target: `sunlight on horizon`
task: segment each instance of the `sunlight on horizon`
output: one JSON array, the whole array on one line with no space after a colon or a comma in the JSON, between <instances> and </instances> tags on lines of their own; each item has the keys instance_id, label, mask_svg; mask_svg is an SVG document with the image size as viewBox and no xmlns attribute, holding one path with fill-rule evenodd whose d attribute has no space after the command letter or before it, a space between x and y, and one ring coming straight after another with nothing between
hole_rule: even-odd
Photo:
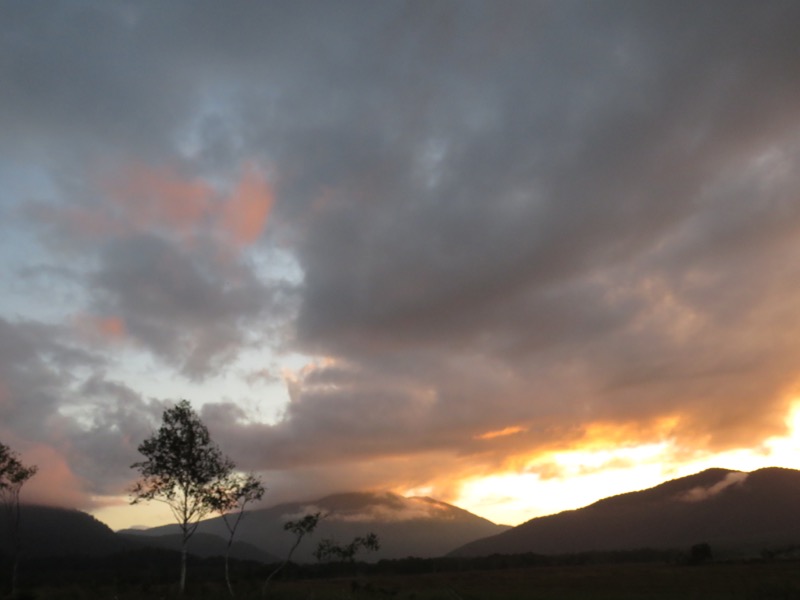
<instances>
[{"instance_id":1,"label":"sunlight on horizon","mask_svg":"<svg viewBox=\"0 0 800 600\"><path fill-rule=\"evenodd\" d=\"M150 528L175 523L175 519L167 504L155 501L147 503L143 502L135 505L131 505L127 496L109 498L95 499L105 503L101 507L87 511L115 531L129 529Z\"/></svg>"},{"instance_id":2,"label":"sunlight on horizon","mask_svg":"<svg viewBox=\"0 0 800 600\"><path fill-rule=\"evenodd\" d=\"M463 482L460 494L449 503L499 524L517 525L534 518L583 507L607 497L650 488L670 480L690 475L714 467L748 472L767 467L800 467L800 400L795 400L785 420L789 431L787 435L768 438L758 448L740 449L706 455L686 462L676 463L671 460L676 448L670 440L636 446L586 450L577 449L550 453L527 464L525 473L500 473ZM166 504L155 502L129 505L126 497L97 499L107 504L89 512L115 530L137 527L152 527L175 522ZM406 496L429 495L431 488L425 486L407 491Z\"/></svg>"},{"instance_id":3,"label":"sunlight on horizon","mask_svg":"<svg viewBox=\"0 0 800 600\"><path fill-rule=\"evenodd\" d=\"M466 481L453 504L499 524L517 525L533 518L583 507L607 497L650 488L670 480L694 474L710 468L721 468L748 472L768 467L800 468L800 399L794 399L785 421L789 431L787 435L768 438L758 448L742 448L703 456L685 462L675 463L672 458L677 448L669 441L630 447L621 447L589 451L577 449L549 454L545 460L532 460L523 473L504 473ZM543 477L537 471L554 475Z\"/></svg>"}]
</instances>

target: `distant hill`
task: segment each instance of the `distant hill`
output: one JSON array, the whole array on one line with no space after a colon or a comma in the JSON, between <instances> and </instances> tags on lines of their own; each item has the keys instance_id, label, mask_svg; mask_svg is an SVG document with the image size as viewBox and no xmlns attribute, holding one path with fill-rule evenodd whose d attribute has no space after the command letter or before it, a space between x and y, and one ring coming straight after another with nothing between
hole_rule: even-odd
<instances>
[{"instance_id":1,"label":"distant hill","mask_svg":"<svg viewBox=\"0 0 800 600\"><path fill-rule=\"evenodd\" d=\"M670 481L650 489L607 498L583 508L534 519L499 534L465 544L452 552L451 556L480 556L529 552L551 554L644 548L685 549L696 543L708 542L716 555L740 556L757 554L764 549L800 543L800 471L780 468L766 468L749 473L720 469L712 469L690 476Z\"/></svg>"},{"instance_id":2,"label":"distant hill","mask_svg":"<svg viewBox=\"0 0 800 600\"><path fill-rule=\"evenodd\" d=\"M134 547L149 547L177 551L181 551L182 537L179 533L155 536L149 535L142 535L139 529L134 532L119 532L118 535ZM217 556L224 556L228 539L220 536L197 532L190 538L188 548L189 553L200 558L207 558ZM253 545L236 540L232 545L230 555L232 559L255 561L265 563L272 563L279 562L279 558L264 551Z\"/></svg>"},{"instance_id":3,"label":"distant hill","mask_svg":"<svg viewBox=\"0 0 800 600\"><path fill-rule=\"evenodd\" d=\"M31 505L22 506L20 533L25 556L41 558L61 556L103 556L131 549L131 544L126 540L116 535L108 526L86 513L77 510ZM7 528L7 520L0 514L0 550L7 554L10 550L10 541Z\"/></svg>"},{"instance_id":4,"label":"distant hill","mask_svg":"<svg viewBox=\"0 0 800 600\"><path fill-rule=\"evenodd\" d=\"M314 562L312 554L321 539L332 538L343 544L372 531L377 534L381 545L380 551L363 557L368 560L377 560L382 558L429 557L441 556L450 550L469 541L504 531L507 527L496 524L454 506L428 498L406 498L390 493L349 493L328 496L319 500L308 502L287 503L247 513L236 538L278 557L285 557L294 540L292 536L283 530L284 523L310 513L321 512L324 517L313 536L303 542L292 558L299 562ZM201 522L198 532L223 536L226 531L220 517ZM140 536L154 536L178 533L176 524L144 530L125 531Z\"/></svg>"},{"instance_id":5,"label":"distant hill","mask_svg":"<svg viewBox=\"0 0 800 600\"><path fill-rule=\"evenodd\" d=\"M179 550L181 543L180 536L149 537L115 533L106 525L89 514L77 510L33 505L23 505L20 531L24 556L28 558L83 557L102 557L149 547L170 550ZM214 535L197 533L190 541L189 554L202 558L224 555L227 539ZM276 562L278 558L252 545L237 540L231 548L231 558L269 563ZM11 549L6 520L0 513L0 553L11 554Z\"/></svg>"}]
</instances>

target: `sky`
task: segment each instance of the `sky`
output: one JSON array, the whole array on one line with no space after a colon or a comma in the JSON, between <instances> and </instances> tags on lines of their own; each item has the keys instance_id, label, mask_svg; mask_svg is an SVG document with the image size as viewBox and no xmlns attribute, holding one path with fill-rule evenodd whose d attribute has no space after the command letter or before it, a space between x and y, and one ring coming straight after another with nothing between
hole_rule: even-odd
<instances>
[{"instance_id":1,"label":"sky","mask_svg":"<svg viewBox=\"0 0 800 600\"><path fill-rule=\"evenodd\" d=\"M343 491L383 490L434 497L510 525L714 466L740 470L800 464L800 62L800 4L793 0L417 1L7 1L0 3L0 438L40 471L23 492L25 500L88 510L115 528L168 522L154 507L128 505L138 445L158 427L164 409L188 398L225 454L265 480L267 505Z\"/></svg>"}]
</instances>

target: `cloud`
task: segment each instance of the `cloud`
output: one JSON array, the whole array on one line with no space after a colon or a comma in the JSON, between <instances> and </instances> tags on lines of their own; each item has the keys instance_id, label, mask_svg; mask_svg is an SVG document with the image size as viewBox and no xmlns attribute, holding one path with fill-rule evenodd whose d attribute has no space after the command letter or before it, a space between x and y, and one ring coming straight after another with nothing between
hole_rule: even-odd
<instances>
[{"instance_id":1,"label":"cloud","mask_svg":"<svg viewBox=\"0 0 800 600\"><path fill-rule=\"evenodd\" d=\"M263 231L274 202L274 192L264 176L253 164L246 166L245 171L236 188L223 206L223 221L225 225L225 229L233 240L241 244L253 244L259 237Z\"/></svg>"},{"instance_id":2,"label":"cloud","mask_svg":"<svg viewBox=\"0 0 800 600\"><path fill-rule=\"evenodd\" d=\"M150 431L165 406L161 402L144 400L139 394L123 384L107 380L102 373L108 364L103 359L75 345L70 328L60 328L27 322L10 322L0 318L0 439L20 453L25 463L37 465L39 473L26 487L25 496L27 501L63 506L88 508L95 504L94 496L124 491L130 481L130 465L136 458L136 446Z\"/></svg>"},{"instance_id":3,"label":"cloud","mask_svg":"<svg viewBox=\"0 0 800 600\"><path fill-rule=\"evenodd\" d=\"M100 313L120 315L131 338L190 377L201 378L228 363L249 343L247 325L257 321L271 306L271 292L245 267L228 272L228 265L215 265L212 258L192 255L158 237L144 235L110 243L99 268L92 278L96 308Z\"/></svg>"},{"instance_id":4,"label":"cloud","mask_svg":"<svg viewBox=\"0 0 800 600\"><path fill-rule=\"evenodd\" d=\"M24 465L35 465L38 469L37 473L23 488L23 501L28 503L71 508L79 506L87 508L91 507L86 494L87 482L76 475L63 454L57 449L44 445L36 445L25 452L24 459Z\"/></svg>"},{"instance_id":5,"label":"cloud","mask_svg":"<svg viewBox=\"0 0 800 600\"><path fill-rule=\"evenodd\" d=\"M263 172L253 163L246 164L238 180L233 183L230 190L219 190L203 179L188 177L172 166L156 167L140 162L122 164L103 176L88 191L92 196L92 201L80 201L65 205L34 204L27 212L33 219L46 226L49 234L55 233L72 244L94 243L152 233L190 246L212 242L240 248L255 243L263 232L274 201L273 189Z\"/></svg>"},{"instance_id":6,"label":"cloud","mask_svg":"<svg viewBox=\"0 0 800 600\"><path fill-rule=\"evenodd\" d=\"M89 298L78 310L77 327L85 338L116 339L147 350L188 377L198 379L218 373L254 344L274 335L294 310L293 286L280 276L267 283L263 282L246 252L263 234L274 200L274 191L263 170L249 161L229 184L213 185L201 177L191 177L168 165L157 167L135 162L122 164L91 186L89 199L57 204L32 203L25 211L30 219L41 228L45 242L58 252L69 256L82 267L72 276L75 283ZM42 273L49 266L25 267L26 272Z\"/></svg>"},{"instance_id":7,"label":"cloud","mask_svg":"<svg viewBox=\"0 0 800 600\"><path fill-rule=\"evenodd\" d=\"M126 387L143 423L158 412L133 381L102 373L104 362L145 354L177 381L200 380L226 398L228 385L284 377L290 399L276 422L258 423L233 405L208 408L221 444L248 468L263 469L288 489L313 491L430 485L445 494L455 478L508 468L522 471L559 448L648 443L655 434L687 452L749 447L785 430L784 417L797 392L800 208L800 78L796 75L799 8L790 2L606 3L241 3L221 12L207 3L58 3L47 11L21 2L0 7L1 97L0 175L10 192L1 199L5 215L27 214L28 221L3 219L1 248L23 277L2 308L23 306L22 318L0 320L0 406L7 429L45 444L36 427L94 376ZM99 397L81 410L87 423L113 421ZM109 490L120 483L112 473L69 465ZM101 448L112 441L85 423L87 450L96 438ZM56 298L66 317L36 307L42 297ZM252 386L252 401L268 403L266 386ZM103 387L112 400L126 394ZM65 416L71 432L80 419Z\"/></svg>"},{"instance_id":8,"label":"cloud","mask_svg":"<svg viewBox=\"0 0 800 600\"><path fill-rule=\"evenodd\" d=\"M401 522L413 520L442 518L447 511L445 507L419 498L409 498L402 502L400 506L391 503L371 505L367 511L332 515L329 520L352 522L371 522L380 521Z\"/></svg>"},{"instance_id":9,"label":"cloud","mask_svg":"<svg viewBox=\"0 0 800 600\"><path fill-rule=\"evenodd\" d=\"M740 472L734 472L726 475L723 479L709 487L697 487L690 490L680 497L681 500L687 502L697 502L706 500L720 493L725 489L734 485L741 485L747 478L750 473Z\"/></svg>"},{"instance_id":10,"label":"cloud","mask_svg":"<svg viewBox=\"0 0 800 600\"><path fill-rule=\"evenodd\" d=\"M35 439L39 430L58 418L57 413L63 393L71 383L71 371L75 368L102 366L102 359L75 346L63 342L63 332L60 328L31 322L13 322L0 318L0 388L2 392L2 402L0 406L0 433L5 438L11 437L25 439L31 437Z\"/></svg>"},{"instance_id":11,"label":"cloud","mask_svg":"<svg viewBox=\"0 0 800 600\"><path fill-rule=\"evenodd\" d=\"M305 505L295 513L282 515L282 520L287 521L299 518L308 514L321 513L326 521L354 522L365 523L378 521L385 522L401 522L413 520L452 518L447 506L424 498L405 498L386 492L372 494L373 502L365 508L350 509L345 507L336 508L334 512L330 512L319 506L312 504Z\"/></svg>"},{"instance_id":12,"label":"cloud","mask_svg":"<svg viewBox=\"0 0 800 600\"><path fill-rule=\"evenodd\" d=\"M208 216L212 209L211 205L214 191L209 184L199 179L193 180L184 178L174 170L167 167L155 168L140 163L125 167L122 172L104 185L104 199L111 202L100 207L110 213L105 217L110 221L116 221L116 226L110 223L107 227L112 233L116 229L129 228L134 232L163 228L188 232L198 228ZM83 218L90 216L84 213Z\"/></svg>"},{"instance_id":13,"label":"cloud","mask_svg":"<svg viewBox=\"0 0 800 600\"><path fill-rule=\"evenodd\" d=\"M76 326L81 334L93 341L118 341L124 339L126 333L126 329L124 320L118 317L110 316L77 315L76 320Z\"/></svg>"},{"instance_id":14,"label":"cloud","mask_svg":"<svg viewBox=\"0 0 800 600\"><path fill-rule=\"evenodd\" d=\"M510 426L499 430L490 431L476 436L475 435L476 439L485 440L490 440L499 437L514 435L520 433L527 431L523 428L518 426Z\"/></svg>"},{"instance_id":15,"label":"cloud","mask_svg":"<svg viewBox=\"0 0 800 600\"><path fill-rule=\"evenodd\" d=\"M126 385L110 379L102 372L94 372L82 382L78 390L80 398L73 402L73 408L62 426L62 451L86 483L84 490L94 496L113 495L127 495L130 484L136 473L129 467L142 458L137 449L139 444L152 434L164 411L171 402L145 397Z\"/></svg>"}]
</instances>

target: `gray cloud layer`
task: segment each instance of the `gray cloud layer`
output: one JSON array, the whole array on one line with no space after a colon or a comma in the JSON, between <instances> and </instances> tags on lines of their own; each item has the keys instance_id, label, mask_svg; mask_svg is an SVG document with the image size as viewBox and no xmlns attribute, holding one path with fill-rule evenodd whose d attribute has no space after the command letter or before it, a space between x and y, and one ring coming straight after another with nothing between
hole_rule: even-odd
<instances>
[{"instance_id":1,"label":"gray cloud layer","mask_svg":"<svg viewBox=\"0 0 800 600\"><path fill-rule=\"evenodd\" d=\"M688 449L748 446L780 431L800 352L797 339L800 121L800 7L794 2L368 2L172 3L124 2L6 3L0 10L0 128L0 161L31 167L54 188L53 199L0 196L0 204L39 239L49 267L72 268L85 299L76 311L124 320L126 336L180 377L213 380L259 343L329 359L289 382L291 401L276 424L246 423L235 405L206 406L220 440L244 465L319 486L418 484L459 473L489 471L512 457L579 440L589 422L640 423L640 436L671 434ZM163 193L189 210L207 199L191 185L232 186L247 163L269 172L276 198L267 229L248 251L289 253L303 275L267 280L251 260L220 240L210 216L175 216L174 227L122 227L139 213L114 205L101 181L133 164L170 168L188 187ZM54 409L61 389L82 384L98 423L117 419L123 406L138 407L134 438L160 405L104 377L98 363L71 370L44 366L50 343L16 340L32 323L7 318L0 329L5 403L20 438L49 439L22 424L36 402ZM113 438L92 429L78 455L121 456ZM673 431L658 432L650 425L667 416L681 417ZM481 440L479 435L514 425L522 432ZM118 481L97 464L85 471L100 481ZM392 466L391 472L368 466L379 458ZM23 403L22 388L42 400Z\"/></svg>"}]
</instances>

